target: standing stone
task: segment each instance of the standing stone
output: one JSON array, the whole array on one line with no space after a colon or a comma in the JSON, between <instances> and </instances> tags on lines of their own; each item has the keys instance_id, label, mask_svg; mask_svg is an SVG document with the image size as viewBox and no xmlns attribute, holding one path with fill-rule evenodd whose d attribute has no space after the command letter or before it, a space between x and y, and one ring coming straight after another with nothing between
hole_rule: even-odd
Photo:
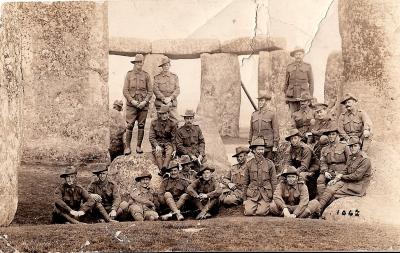
<instances>
[{"instance_id":1,"label":"standing stone","mask_svg":"<svg viewBox=\"0 0 400 253\"><path fill-rule=\"evenodd\" d=\"M216 110L217 128L221 136L238 137L239 135L239 121L241 97L241 82L239 61L237 55L220 53L221 54L201 54L201 87L200 104L206 106L205 110ZM210 99L214 101L216 108L209 105Z\"/></svg>"},{"instance_id":2,"label":"standing stone","mask_svg":"<svg viewBox=\"0 0 400 253\"><path fill-rule=\"evenodd\" d=\"M27 163L39 162L43 163L58 164L88 162L104 162L108 160L109 133L108 114L108 45L107 4L92 2L52 2L48 3L32 2L22 4L23 50L23 63L22 68L24 79L24 123L23 161Z\"/></svg>"},{"instance_id":3,"label":"standing stone","mask_svg":"<svg viewBox=\"0 0 400 253\"><path fill-rule=\"evenodd\" d=\"M344 65L344 78L343 93L351 92L357 96L359 100L360 107L368 113L374 125L373 130L374 134L373 141L368 153L371 158L373 169L373 178L365 198L358 198L356 204L353 197L334 202L325 212L326 219L334 219L330 208L347 209L355 204L376 210L375 212L364 212L365 218L369 221L390 222L399 218L397 212L387 212L387 210L400 210L398 199L400 195L400 187L398 187L398 179L400 175L398 158L400 154L399 144L400 124L400 88L399 84L400 76L400 29L400 2L396 0L362 0L348 1L340 0L339 5L339 13L340 31L342 39L342 50ZM377 205L383 202L386 204L381 206Z\"/></svg>"},{"instance_id":4,"label":"standing stone","mask_svg":"<svg viewBox=\"0 0 400 253\"><path fill-rule=\"evenodd\" d=\"M19 166L21 157L22 118L22 105L23 91L21 65L21 46L20 42L21 34L21 18L20 3L5 3L2 7L0 34L0 70L0 162L0 226L6 226L10 224L14 217L17 208L18 198L17 175L17 170Z\"/></svg>"},{"instance_id":5,"label":"standing stone","mask_svg":"<svg viewBox=\"0 0 400 253\"><path fill-rule=\"evenodd\" d=\"M337 119L341 111L341 107L340 100L343 96L342 91L343 93L342 87L344 79L343 72L343 61L341 52L332 52L328 57L326 68L325 76L324 91L324 100L328 105L332 115Z\"/></svg>"}]
</instances>

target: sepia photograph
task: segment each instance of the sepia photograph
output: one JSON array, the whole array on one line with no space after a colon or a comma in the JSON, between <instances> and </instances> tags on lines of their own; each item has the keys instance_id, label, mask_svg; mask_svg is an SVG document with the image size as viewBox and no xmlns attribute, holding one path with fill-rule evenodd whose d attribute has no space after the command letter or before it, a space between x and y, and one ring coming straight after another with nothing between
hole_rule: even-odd
<instances>
[{"instance_id":1,"label":"sepia photograph","mask_svg":"<svg viewBox=\"0 0 400 253\"><path fill-rule=\"evenodd\" d=\"M81 252L298 251L400 251L400 92L400 0L184 0L34 1L2 0L0 4L0 252Z\"/></svg>"}]
</instances>

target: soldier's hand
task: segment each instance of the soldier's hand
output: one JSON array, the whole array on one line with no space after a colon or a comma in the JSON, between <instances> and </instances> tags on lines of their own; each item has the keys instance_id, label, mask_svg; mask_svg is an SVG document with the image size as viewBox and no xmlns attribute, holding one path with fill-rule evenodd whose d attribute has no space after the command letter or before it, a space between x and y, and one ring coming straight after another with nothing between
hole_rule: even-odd
<instances>
[{"instance_id":1,"label":"soldier's hand","mask_svg":"<svg viewBox=\"0 0 400 253\"><path fill-rule=\"evenodd\" d=\"M272 151L275 152L277 152L277 147L273 147Z\"/></svg>"},{"instance_id":2,"label":"soldier's hand","mask_svg":"<svg viewBox=\"0 0 400 253\"><path fill-rule=\"evenodd\" d=\"M139 103L139 102L135 100L131 100L130 102L132 102L130 103L136 107L138 107Z\"/></svg>"},{"instance_id":3,"label":"soldier's hand","mask_svg":"<svg viewBox=\"0 0 400 253\"><path fill-rule=\"evenodd\" d=\"M201 155L198 156L198 161L200 161L201 162L203 158L203 156Z\"/></svg>"},{"instance_id":4,"label":"soldier's hand","mask_svg":"<svg viewBox=\"0 0 400 253\"><path fill-rule=\"evenodd\" d=\"M324 175L327 179L332 179L332 176L329 172L325 172Z\"/></svg>"},{"instance_id":5,"label":"soldier's hand","mask_svg":"<svg viewBox=\"0 0 400 253\"><path fill-rule=\"evenodd\" d=\"M116 212L117 211L113 210L109 213L109 216L113 218L114 217L116 216Z\"/></svg>"},{"instance_id":6,"label":"soldier's hand","mask_svg":"<svg viewBox=\"0 0 400 253\"><path fill-rule=\"evenodd\" d=\"M162 152L162 147L158 145L157 145L155 149L157 153L158 152Z\"/></svg>"},{"instance_id":7,"label":"soldier's hand","mask_svg":"<svg viewBox=\"0 0 400 253\"><path fill-rule=\"evenodd\" d=\"M368 130L364 130L363 133L364 137L367 138L370 136L370 131Z\"/></svg>"},{"instance_id":8,"label":"soldier's hand","mask_svg":"<svg viewBox=\"0 0 400 253\"><path fill-rule=\"evenodd\" d=\"M90 194L91 197L97 202L101 202L102 200L101 196L97 194Z\"/></svg>"},{"instance_id":9,"label":"soldier's hand","mask_svg":"<svg viewBox=\"0 0 400 253\"><path fill-rule=\"evenodd\" d=\"M71 210L70 213L72 216L78 217L79 215L77 211Z\"/></svg>"},{"instance_id":10,"label":"soldier's hand","mask_svg":"<svg viewBox=\"0 0 400 253\"><path fill-rule=\"evenodd\" d=\"M285 208L284 207L283 212L285 218L289 218L291 214L290 213L288 209L289 208Z\"/></svg>"},{"instance_id":11,"label":"soldier's hand","mask_svg":"<svg viewBox=\"0 0 400 253\"><path fill-rule=\"evenodd\" d=\"M171 98L170 97L166 97L164 100L165 105L166 104L169 104L171 102Z\"/></svg>"},{"instance_id":12,"label":"soldier's hand","mask_svg":"<svg viewBox=\"0 0 400 253\"><path fill-rule=\"evenodd\" d=\"M199 195L200 199L207 199L208 198L207 194L201 193Z\"/></svg>"},{"instance_id":13,"label":"soldier's hand","mask_svg":"<svg viewBox=\"0 0 400 253\"><path fill-rule=\"evenodd\" d=\"M234 183L228 183L228 188L232 190L235 190L236 186Z\"/></svg>"},{"instance_id":14,"label":"soldier's hand","mask_svg":"<svg viewBox=\"0 0 400 253\"><path fill-rule=\"evenodd\" d=\"M145 107L147 102L145 101L143 101L139 103L138 108L141 109Z\"/></svg>"},{"instance_id":15,"label":"soldier's hand","mask_svg":"<svg viewBox=\"0 0 400 253\"><path fill-rule=\"evenodd\" d=\"M78 211L77 213L79 218L79 216L81 216L85 215L85 212L83 211Z\"/></svg>"}]
</instances>

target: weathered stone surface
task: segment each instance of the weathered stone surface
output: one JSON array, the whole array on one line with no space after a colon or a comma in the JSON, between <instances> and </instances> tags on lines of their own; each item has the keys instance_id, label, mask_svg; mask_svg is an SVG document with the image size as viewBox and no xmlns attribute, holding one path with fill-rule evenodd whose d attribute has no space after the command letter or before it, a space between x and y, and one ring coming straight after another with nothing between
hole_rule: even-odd
<instances>
[{"instance_id":1,"label":"weathered stone surface","mask_svg":"<svg viewBox=\"0 0 400 253\"><path fill-rule=\"evenodd\" d=\"M0 29L0 59L0 106L1 110L0 117L0 226L6 226L10 224L14 217L17 207L18 200L17 171L20 163L21 153L22 121L22 106L23 90L21 66L21 46L19 42L21 35L20 24L21 20L20 18L21 12L19 8L21 4L15 3L7 3L2 6L1 22L2 26Z\"/></svg>"},{"instance_id":2,"label":"weathered stone surface","mask_svg":"<svg viewBox=\"0 0 400 253\"><path fill-rule=\"evenodd\" d=\"M216 118L217 128L221 136L239 137L239 121L241 97L241 87L240 68L237 55L229 54L201 54L201 92L199 104L205 105L205 110L216 111ZM209 101L211 100L215 103L216 107L210 106Z\"/></svg>"},{"instance_id":3,"label":"weathered stone surface","mask_svg":"<svg viewBox=\"0 0 400 253\"><path fill-rule=\"evenodd\" d=\"M108 159L109 134L108 113L108 45L107 4L92 2L57 2L47 3L33 2L22 4L23 49L24 103L24 123L23 161L29 163L35 162L48 163L103 162Z\"/></svg>"},{"instance_id":4,"label":"weathered stone surface","mask_svg":"<svg viewBox=\"0 0 400 253\"><path fill-rule=\"evenodd\" d=\"M220 44L219 40L215 39L174 39L172 40L168 39L164 39L160 40L152 41L152 54L163 54L167 55L170 59L188 59L199 58L202 53L216 53L220 52Z\"/></svg>"},{"instance_id":5,"label":"weathered stone surface","mask_svg":"<svg viewBox=\"0 0 400 253\"><path fill-rule=\"evenodd\" d=\"M291 58L288 52L283 50L279 50L271 52L260 52L259 56L258 75L258 89L259 91L263 90L268 92L272 97L271 101L272 107L276 109L279 125L280 141L284 141L284 138L287 134L288 129L292 127L294 122L291 118L291 115L288 104L286 102L286 97L284 93L284 88L286 73L286 69L287 65L291 62Z\"/></svg>"},{"instance_id":6,"label":"weathered stone surface","mask_svg":"<svg viewBox=\"0 0 400 253\"><path fill-rule=\"evenodd\" d=\"M121 194L126 198L126 197L136 185L135 177L139 175L143 171L148 170L152 175L152 179L150 184L153 189L159 189L162 179L158 174L159 169L153 162L153 157L151 153L144 153L140 155L134 154L127 156L120 156L115 159L111 164L109 168L109 178L119 185Z\"/></svg>"},{"instance_id":7,"label":"weathered stone surface","mask_svg":"<svg viewBox=\"0 0 400 253\"><path fill-rule=\"evenodd\" d=\"M238 38L222 42L221 45L221 53L229 53L241 55L257 54L261 51L270 51L281 50L286 48L286 40L283 38L273 38L266 35L258 35L255 37L246 37Z\"/></svg>"},{"instance_id":8,"label":"weathered stone surface","mask_svg":"<svg viewBox=\"0 0 400 253\"><path fill-rule=\"evenodd\" d=\"M356 199L354 205L365 206L366 220L372 221L393 223L397 218L398 214L390 211L389 209L399 210L400 204L397 199L400 194L400 187L398 187L398 179L400 175L398 158L400 153L398 136L400 132L400 117L399 113L400 107L399 97L400 89L398 82L400 75L398 68L400 64L400 34L397 29L400 24L400 2L393 0L380 1L376 0L360 1L339 1L339 13L340 31L342 39L342 52L344 64L344 76L343 93L351 92L359 98L360 107L370 115L374 125L374 135L372 145L368 152L373 164L373 180L365 198ZM351 200L341 200L344 202L332 203L337 208L345 207Z\"/></svg>"},{"instance_id":9,"label":"weathered stone surface","mask_svg":"<svg viewBox=\"0 0 400 253\"><path fill-rule=\"evenodd\" d=\"M207 104L199 103L197 110L196 122L200 127L202 131L205 141L205 147L207 162L208 163L217 167L215 174L220 176L227 172L229 168L230 164L228 160L225 148L217 128L217 115L215 109L215 101L209 98Z\"/></svg>"},{"instance_id":10,"label":"weathered stone surface","mask_svg":"<svg viewBox=\"0 0 400 253\"><path fill-rule=\"evenodd\" d=\"M112 150L119 150L124 147L124 134L126 130L126 123L125 119L122 114L122 113L114 109L110 108L109 114L110 134L110 145L109 149Z\"/></svg>"},{"instance_id":11,"label":"weathered stone surface","mask_svg":"<svg viewBox=\"0 0 400 253\"><path fill-rule=\"evenodd\" d=\"M110 37L109 40L109 53L113 55L132 56L134 56L139 53L146 54L151 53L152 49L151 48L151 43L149 40L143 39L124 37Z\"/></svg>"},{"instance_id":12,"label":"weathered stone surface","mask_svg":"<svg viewBox=\"0 0 400 253\"><path fill-rule=\"evenodd\" d=\"M154 87L154 76L160 73L162 69L158 66L161 64L161 61L165 56L161 54L149 54L145 56L145 58L143 66L143 70L149 73L152 84ZM150 101L149 113L148 114L149 119L148 119L150 122L150 118L157 118L156 111L154 104L155 99L155 95L153 93L153 96Z\"/></svg>"},{"instance_id":13,"label":"weathered stone surface","mask_svg":"<svg viewBox=\"0 0 400 253\"><path fill-rule=\"evenodd\" d=\"M341 52L332 52L328 57L326 68L325 76L324 89L324 102L327 103L331 112L330 114L337 118L340 114L341 109L340 98L343 96L342 91L342 86L344 81L343 70L343 61Z\"/></svg>"}]
</instances>

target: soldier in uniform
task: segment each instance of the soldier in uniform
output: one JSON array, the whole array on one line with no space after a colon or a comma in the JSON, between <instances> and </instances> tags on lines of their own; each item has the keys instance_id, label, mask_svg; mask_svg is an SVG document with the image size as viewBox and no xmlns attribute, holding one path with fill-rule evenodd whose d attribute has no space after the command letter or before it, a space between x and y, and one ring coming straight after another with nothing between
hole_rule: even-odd
<instances>
[{"instance_id":1,"label":"soldier in uniform","mask_svg":"<svg viewBox=\"0 0 400 253\"><path fill-rule=\"evenodd\" d=\"M149 102L152 96L153 90L151 83L149 74L142 70L144 58L143 54L137 54L134 60L130 62L134 64L133 70L127 72L123 89L123 94L127 101L126 106L126 120L127 124L126 139L124 154L127 155L131 153L130 144L131 146L132 132L136 121L138 122L138 131L136 153L143 153L141 146L144 134L144 130L149 106Z\"/></svg>"},{"instance_id":2,"label":"soldier in uniform","mask_svg":"<svg viewBox=\"0 0 400 253\"><path fill-rule=\"evenodd\" d=\"M56 197L54 208L52 215L52 223L69 223L78 224L82 222L78 221L95 205L95 201L84 188L76 183L77 170L72 166L66 168L60 176L62 178L64 178L65 182L55 190L55 199Z\"/></svg>"},{"instance_id":3,"label":"soldier in uniform","mask_svg":"<svg viewBox=\"0 0 400 253\"><path fill-rule=\"evenodd\" d=\"M312 127L311 132L313 135L315 143L316 142L318 142L320 137L322 136L324 131L329 128L333 125L336 124L334 120L327 114L328 105L324 103L317 103L314 105L315 115L315 123Z\"/></svg>"},{"instance_id":4,"label":"soldier in uniform","mask_svg":"<svg viewBox=\"0 0 400 253\"><path fill-rule=\"evenodd\" d=\"M222 193L220 197L220 202L225 205L238 205L242 204L245 192L244 193L245 183L244 177L245 175L245 167L247 160L247 156L250 151L247 147L236 147L236 153L231 157L236 157L238 163L232 166L230 171L222 178L223 186Z\"/></svg>"},{"instance_id":5,"label":"soldier in uniform","mask_svg":"<svg viewBox=\"0 0 400 253\"><path fill-rule=\"evenodd\" d=\"M292 113L298 110L298 103L296 99L300 98L303 93L307 93L313 96L314 89L314 85L312 69L310 64L303 62L304 54L304 49L299 48L295 48L290 54L290 56L295 58L295 61L287 66L284 92L285 92L289 106Z\"/></svg>"},{"instance_id":6,"label":"soldier in uniform","mask_svg":"<svg viewBox=\"0 0 400 253\"><path fill-rule=\"evenodd\" d=\"M156 204L158 204L157 199L157 195L154 191L149 184L152 176L149 172L145 171L135 178L135 182L139 182L138 187L134 189L130 195L129 206L129 211L135 221L141 221L148 220L152 221L158 219L158 214L156 211Z\"/></svg>"},{"instance_id":7,"label":"soldier in uniform","mask_svg":"<svg viewBox=\"0 0 400 253\"><path fill-rule=\"evenodd\" d=\"M176 137L176 141L177 155L181 156L182 155L188 155L193 161L197 161L201 163L199 164L206 162L205 151L205 143L203 135L201 130L199 126L193 124L194 117L195 113L191 110L186 110L185 114L181 116L184 118L185 124L177 130Z\"/></svg>"},{"instance_id":8,"label":"soldier in uniform","mask_svg":"<svg viewBox=\"0 0 400 253\"><path fill-rule=\"evenodd\" d=\"M276 190L274 193L273 200L270 206L270 210L271 214L278 216L282 216L286 218L308 218L312 214L317 212L319 206L313 202L309 202L309 195L307 187L304 182L299 178L299 174L296 168L292 166L287 166L281 175L283 178L277 186Z\"/></svg>"},{"instance_id":9,"label":"soldier in uniform","mask_svg":"<svg viewBox=\"0 0 400 253\"><path fill-rule=\"evenodd\" d=\"M340 135L344 140L348 141L350 137L356 136L356 137L360 138L363 152L367 152L370 145L372 134L372 123L369 117L366 112L362 110L357 108L357 99L351 94L346 94L341 102L341 104L345 105L346 111L341 114L339 118L339 131Z\"/></svg>"},{"instance_id":10,"label":"soldier in uniform","mask_svg":"<svg viewBox=\"0 0 400 253\"><path fill-rule=\"evenodd\" d=\"M196 171L192 169L193 162L188 155L182 155L179 161L179 165L181 166L181 170L180 172L182 177L183 177L192 182L197 179L197 175Z\"/></svg>"},{"instance_id":11,"label":"soldier in uniform","mask_svg":"<svg viewBox=\"0 0 400 253\"><path fill-rule=\"evenodd\" d=\"M300 98L298 98L299 103L300 101L300 109L293 113L292 115L292 119L293 119L295 123L295 127L299 130L300 133L303 138L306 136L306 133L311 133L312 122L314 122L314 112L310 107L310 102L312 98L308 93L303 93Z\"/></svg>"},{"instance_id":12,"label":"soldier in uniform","mask_svg":"<svg viewBox=\"0 0 400 253\"><path fill-rule=\"evenodd\" d=\"M177 75L169 71L170 65L170 60L168 57L164 57L159 67L162 67L162 72L154 77L154 92L156 99L154 103L157 110L162 106L169 106L170 110L170 115L173 120L177 121L177 98L180 93L179 81Z\"/></svg>"},{"instance_id":13,"label":"soldier in uniform","mask_svg":"<svg viewBox=\"0 0 400 253\"><path fill-rule=\"evenodd\" d=\"M206 219L211 217L210 211L217 206L219 198L221 192L218 181L211 174L216 170L208 165L204 165L197 174L199 178L192 182L187 188L187 192L193 199L194 203L200 211L196 218L197 219Z\"/></svg>"},{"instance_id":14,"label":"soldier in uniform","mask_svg":"<svg viewBox=\"0 0 400 253\"><path fill-rule=\"evenodd\" d=\"M277 117L275 112L267 106L267 101L271 101L271 97L265 92L260 92L260 96L256 99L258 99L259 110L253 112L251 117L249 137L248 141L250 145L254 139L260 138L264 140L265 144L265 157L272 160L273 156L272 152L276 152L278 147L279 139L279 125Z\"/></svg>"},{"instance_id":15,"label":"soldier in uniform","mask_svg":"<svg viewBox=\"0 0 400 253\"><path fill-rule=\"evenodd\" d=\"M174 144L175 134L177 129L177 125L175 121L169 119L169 111L168 106L161 106L157 112L158 118L152 121L151 124L149 134L149 140L151 144L156 163L160 171L160 175L164 175L165 171L168 167L170 161L175 154L175 148Z\"/></svg>"},{"instance_id":16,"label":"soldier in uniform","mask_svg":"<svg viewBox=\"0 0 400 253\"><path fill-rule=\"evenodd\" d=\"M124 147L123 136L125 132L126 128L126 123L121 113L123 105L123 104L122 100L115 100L113 104L113 108L110 112L110 145L109 150L111 161L112 161L117 157L124 154Z\"/></svg>"},{"instance_id":17,"label":"soldier in uniform","mask_svg":"<svg viewBox=\"0 0 400 253\"><path fill-rule=\"evenodd\" d=\"M189 199L189 195L185 192L190 183L190 181L180 176L179 169L179 163L176 161L171 161L168 170L170 176L164 179L163 180L161 185L160 192L159 200L160 204L166 204L169 208L172 211L160 217L163 220L167 220L173 217L173 215L176 215L177 220L180 221L184 219L184 216L182 215L180 210L185 203Z\"/></svg>"},{"instance_id":18,"label":"soldier in uniform","mask_svg":"<svg viewBox=\"0 0 400 253\"><path fill-rule=\"evenodd\" d=\"M322 196L319 198L320 212L335 199L350 196L356 196L361 197L366 194L366 190L370 182L371 174L371 162L369 158L365 152L361 151L361 145L359 137L350 137L347 145L349 146L351 154L348 161L345 173L341 174L336 174L336 177L328 183L328 186Z\"/></svg>"},{"instance_id":19,"label":"soldier in uniform","mask_svg":"<svg viewBox=\"0 0 400 253\"><path fill-rule=\"evenodd\" d=\"M244 215L249 216L259 215L264 216L269 213L270 206L277 183L277 177L274 163L263 156L265 147L263 139L259 138L251 142L250 148L254 154L254 157L246 163L244 182L245 187L244 191L245 193L244 200Z\"/></svg>"},{"instance_id":20,"label":"soldier in uniform","mask_svg":"<svg viewBox=\"0 0 400 253\"><path fill-rule=\"evenodd\" d=\"M117 214L122 214L123 210L119 209L121 202L118 185L108 179L108 166L100 166L91 172L97 176L97 180L90 183L88 187L88 191L90 195L95 201L95 205L93 211L97 211L104 219L107 222L115 221Z\"/></svg>"},{"instance_id":21,"label":"soldier in uniform","mask_svg":"<svg viewBox=\"0 0 400 253\"><path fill-rule=\"evenodd\" d=\"M345 173L346 169L346 164L350 155L350 151L347 145L344 143L339 142L339 134L337 126L332 126L331 128L326 130L323 134L328 136L329 142L328 146L324 147L321 151L320 166L320 174L317 180L317 186L318 196L322 196L323 192L325 191L326 185L331 179L335 178L336 174L341 174Z\"/></svg>"}]
</instances>

